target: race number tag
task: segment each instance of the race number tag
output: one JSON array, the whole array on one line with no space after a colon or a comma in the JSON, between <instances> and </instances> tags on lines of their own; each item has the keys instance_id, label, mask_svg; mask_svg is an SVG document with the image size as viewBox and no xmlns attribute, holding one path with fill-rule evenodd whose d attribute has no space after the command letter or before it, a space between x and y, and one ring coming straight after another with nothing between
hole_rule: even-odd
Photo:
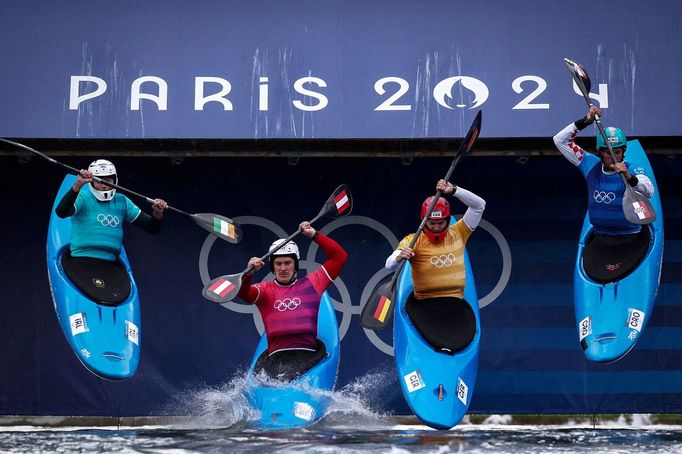
<instances>
[{"instance_id":1,"label":"race number tag","mask_svg":"<svg viewBox=\"0 0 682 454\"><path fill-rule=\"evenodd\" d=\"M644 312L632 308L628 308L628 317L627 321L626 326L639 332L641 332L642 324L645 316Z\"/></svg>"},{"instance_id":2,"label":"race number tag","mask_svg":"<svg viewBox=\"0 0 682 454\"><path fill-rule=\"evenodd\" d=\"M579 341L582 342L586 337L592 333L591 322L591 316L588 316L581 320L578 325L579 333Z\"/></svg>"},{"instance_id":3,"label":"race number tag","mask_svg":"<svg viewBox=\"0 0 682 454\"><path fill-rule=\"evenodd\" d=\"M422 380L420 375L418 371L414 371L404 376L404 378L407 388L407 390L411 393L425 387L425 383Z\"/></svg>"},{"instance_id":4,"label":"race number tag","mask_svg":"<svg viewBox=\"0 0 682 454\"><path fill-rule=\"evenodd\" d=\"M461 378L458 378L457 393L457 397L466 407L467 403L468 391L468 387L465 383Z\"/></svg>"},{"instance_id":5,"label":"race number tag","mask_svg":"<svg viewBox=\"0 0 682 454\"><path fill-rule=\"evenodd\" d=\"M126 338L133 343L139 346L139 328L133 323L134 322L126 321Z\"/></svg>"},{"instance_id":6,"label":"race number tag","mask_svg":"<svg viewBox=\"0 0 682 454\"><path fill-rule=\"evenodd\" d=\"M312 419L314 412L314 408L307 403L303 402L295 402L294 407L294 416L304 420L309 421Z\"/></svg>"},{"instance_id":7,"label":"race number tag","mask_svg":"<svg viewBox=\"0 0 682 454\"><path fill-rule=\"evenodd\" d=\"M71 331L73 336L79 334L84 333L89 331L86 320L86 313L77 313L69 316Z\"/></svg>"}]
</instances>

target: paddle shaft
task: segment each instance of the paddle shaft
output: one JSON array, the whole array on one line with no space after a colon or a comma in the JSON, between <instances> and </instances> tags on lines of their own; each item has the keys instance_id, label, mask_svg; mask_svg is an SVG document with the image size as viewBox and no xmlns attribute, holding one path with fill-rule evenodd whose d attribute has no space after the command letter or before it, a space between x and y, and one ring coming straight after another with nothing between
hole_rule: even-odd
<instances>
[{"instance_id":1,"label":"paddle shaft","mask_svg":"<svg viewBox=\"0 0 682 454\"><path fill-rule=\"evenodd\" d=\"M606 135L605 130L598 115L595 115L595 121L597 125L599 131L606 145L614 163L617 163L616 158L611 145L608 140ZM577 78L573 69L571 72L574 80L579 88L589 108L594 106L583 82L578 76ZM623 182L624 182L626 188L631 188L627 180L623 174L619 173Z\"/></svg>"},{"instance_id":2,"label":"paddle shaft","mask_svg":"<svg viewBox=\"0 0 682 454\"><path fill-rule=\"evenodd\" d=\"M300 229L290 235L276 247L270 251L260 258L261 261L264 261L271 256L276 252L283 247L290 241L302 232ZM308 222L312 225L316 221L326 214L323 207L323 210L314 218ZM240 273L241 276L256 268L252 265L249 265L245 270Z\"/></svg>"},{"instance_id":3,"label":"paddle shaft","mask_svg":"<svg viewBox=\"0 0 682 454\"><path fill-rule=\"evenodd\" d=\"M0 138L0 141L13 145L31 152L43 158L51 163L62 167L72 173L82 176L81 171L73 167L58 161L48 156L43 153L25 145L5 139ZM143 199L152 205L156 200L121 186L117 184L105 181L95 176L91 177L94 181L119 190L129 194ZM192 217L192 215L186 212L171 206L167 204L166 208L188 217Z\"/></svg>"}]
</instances>

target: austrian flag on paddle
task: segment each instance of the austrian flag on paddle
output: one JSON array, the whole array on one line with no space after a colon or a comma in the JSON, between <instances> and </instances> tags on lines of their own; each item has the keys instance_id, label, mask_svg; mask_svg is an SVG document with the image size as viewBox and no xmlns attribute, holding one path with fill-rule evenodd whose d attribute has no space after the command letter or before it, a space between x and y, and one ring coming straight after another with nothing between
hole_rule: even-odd
<instances>
[{"instance_id":1,"label":"austrian flag on paddle","mask_svg":"<svg viewBox=\"0 0 682 454\"><path fill-rule=\"evenodd\" d=\"M338 213L340 214L350 207L350 201L347 194L345 190L341 190L334 198L334 200Z\"/></svg>"},{"instance_id":2,"label":"austrian flag on paddle","mask_svg":"<svg viewBox=\"0 0 682 454\"><path fill-rule=\"evenodd\" d=\"M233 239L235 238L235 229L234 225L227 222L219 218L214 217L214 221L213 226L214 232L221 234Z\"/></svg>"},{"instance_id":3,"label":"austrian flag on paddle","mask_svg":"<svg viewBox=\"0 0 682 454\"><path fill-rule=\"evenodd\" d=\"M220 278L212 285L208 289L209 291L214 293L221 297L221 298L228 294L236 286L228 281L224 279Z\"/></svg>"},{"instance_id":4,"label":"austrian flag on paddle","mask_svg":"<svg viewBox=\"0 0 682 454\"><path fill-rule=\"evenodd\" d=\"M639 219L647 219L651 217L651 214L647 208L645 204L644 204L637 201L633 203L632 203L634 210L634 211L637 215Z\"/></svg>"}]
</instances>

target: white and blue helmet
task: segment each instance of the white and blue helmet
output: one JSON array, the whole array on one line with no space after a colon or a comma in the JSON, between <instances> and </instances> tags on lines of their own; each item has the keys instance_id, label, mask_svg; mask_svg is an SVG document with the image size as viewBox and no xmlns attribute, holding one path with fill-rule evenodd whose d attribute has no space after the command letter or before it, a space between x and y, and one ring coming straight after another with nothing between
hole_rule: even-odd
<instances>
[{"instance_id":1,"label":"white and blue helmet","mask_svg":"<svg viewBox=\"0 0 682 454\"><path fill-rule=\"evenodd\" d=\"M100 178L107 177L113 177L114 181L114 185L118 183L117 175L115 166L110 161L103 159L99 159L89 164L88 170L95 176ZM91 183L90 186L90 190L97 199L101 201L110 201L115 196L116 189L112 188L108 190L102 191L95 189Z\"/></svg>"}]
</instances>

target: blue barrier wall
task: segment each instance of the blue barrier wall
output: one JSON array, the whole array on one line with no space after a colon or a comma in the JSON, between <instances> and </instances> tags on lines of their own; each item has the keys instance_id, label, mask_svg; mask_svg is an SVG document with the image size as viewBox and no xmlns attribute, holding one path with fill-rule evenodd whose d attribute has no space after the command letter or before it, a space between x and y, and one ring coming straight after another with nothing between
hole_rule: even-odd
<instances>
[{"instance_id":1,"label":"blue barrier wall","mask_svg":"<svg viewBox=\"0 0 682 454\"><path fill-rule=\"evenodd\" d=\"M238 245L209 241L206 233L184 218L168 212L161 232L154 236L129 227L125 244L142 297L142 358L137 374L130 380L114 383L95 378L78 362L60 331L51 302L45 266L45 241L50 208L63 173L39 160L20 165L14 157L0 157L0 199L5 212L0 229L0 278L1 282L0 329L6 339L0 377L0 414L97 415L163 415L177 394L225 383L245 369L260 335L250 307L239 305L231 311L201 298L202 279L241 271L250 256L262 255L275 237L294 231L299 221L313 217L334 188L341 183L351 184L356 204L350 217L316 226L346 247L351 256L333 291L343 341L339 386L348 384L374 371L394 375L390 330L373 337L359 327L359 306L397 240L417 227L420 201L432 192L436 180L446 172L450 158L417 158L407 167L397 158L303 158L293 167L283 158L191 158L176 166L167 158L116 158L121 184L148 195L161 196L175 206L191 212L217 212L241 221L246 239ZM468 247L482 302L482 341L478 379L471 412L498 413L682 412L682 309L679 296L682 285L681 188L682 160L650 156L663 198L666 238L661 288L650 322L634 350L615 364L592 364L585 360L577 338L572 303L572 275L577 239L586 206L584 184L578 171L558 156L539 156L519 161L512 157L479 157L472 155L460 163L451 181L482 195L488 202L483 224L472 237ZM376 385L377 407L407 414L396 378ZM303 269L324 259L302 239ZM63 158L76 167L86 166L89 158ZM455 214L464 212L461 204L455 203Z\"/></svg>"}]
</instances>

